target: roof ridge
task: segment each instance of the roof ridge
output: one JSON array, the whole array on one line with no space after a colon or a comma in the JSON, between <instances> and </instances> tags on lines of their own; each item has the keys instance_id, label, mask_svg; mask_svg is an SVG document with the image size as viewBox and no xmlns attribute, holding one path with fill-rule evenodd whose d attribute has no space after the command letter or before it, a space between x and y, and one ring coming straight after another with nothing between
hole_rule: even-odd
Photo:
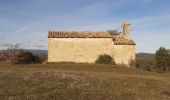
<instances>
[{"instance_id":1,"label":"roof ridge","mask_svg":"<svg viewBox=\"0 0 170 100\"><path fill-rule=\"evenodd\" d=\"M84 32L80 31L82 32L78 31L69 31L71 32L67 31L49 31L48 38L112 38L113 36L108 33L110 32L95 32L87 31L89 32L86 31L82 31Z\"/></svg>"}]
</instances>

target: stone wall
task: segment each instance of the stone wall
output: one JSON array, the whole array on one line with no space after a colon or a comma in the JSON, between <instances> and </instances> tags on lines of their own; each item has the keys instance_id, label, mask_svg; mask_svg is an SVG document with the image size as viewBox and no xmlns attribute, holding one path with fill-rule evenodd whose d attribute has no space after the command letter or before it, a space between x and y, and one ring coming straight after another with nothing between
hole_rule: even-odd
<instances>
[{"instance_id":1,"label":"stone wall","mask_svg":"<svg viewBox=\"0 0 170 100\"><path fill-rule=\"evenodd\" d=\"M94 63L98 56L103 54L107 54L111 56L112 56L113 52L113 42L112 38L48 38L48 62L70 62L87 63Z\"/></svg>"},{"instance_id":2,"label":"stone wall","mask_svg":"<svg viewBox=\"0 0 170 100\"><path fill-rule=\"evenodd\" d=\"M117 65L118 64L130 65L131 61L135 61L135 53L136 55L135 45L114 45L113 56L113 58Z\"/></svg>"},{"instance_id":3,"label":"stone wall","mask_svg":"<svg viewBox=\"0 0 170 100\"><path fill-rule=\"evenodd\" d=\"M99 55L106 54L110 55L114 60L116 64L121 64L130 65L131 61L134 61L135 59L135 45L114 45L112 38L48 38L48 62L68 62L87 63L94 63L95 61L99 56Z\"/></svg>"}]
</instances>

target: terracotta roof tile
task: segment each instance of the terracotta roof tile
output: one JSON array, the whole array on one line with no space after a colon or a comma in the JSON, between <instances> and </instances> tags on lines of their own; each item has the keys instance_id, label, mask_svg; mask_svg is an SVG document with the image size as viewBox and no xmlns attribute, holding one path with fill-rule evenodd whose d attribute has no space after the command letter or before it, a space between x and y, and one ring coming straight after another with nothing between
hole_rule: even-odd
<instances>
[{"instance_id":1,"label":"terracotta roof tile","mask_svg":"<svg viewBox=\"0 0 170 100\"><path fill-rule=\"evenodd\" d=\"M80 32L74 31L70 32L60 31L49 31L48 38L113 38L113 41L115 45L136 45L134 41L132 40L127 39L123 37L116 37L112 35L109 34L109 32Z\"/></svg>"},{"instance_id":2,"label":"terracotta roof tile","mask_svg":"<svg viewBox=\"0 0 170 100\"><path fill-rule=\"evenodd\" d=\"M136 45L136 43L132 40L127 39L123 37L114 37L113 40L115 45Z\"/></svg>"},{"instance_id":3,"label":"terracotta roof tile","mask_svg":"<svg viewBox=\"0 0 170 100\"><path fill-rule=\"evenodd\" d=\"M113 36L108 33L110 32L78 32L74 31L70 32L60 31L49 31L48 38L112 38Z\"/></svg>"}]
</instances>

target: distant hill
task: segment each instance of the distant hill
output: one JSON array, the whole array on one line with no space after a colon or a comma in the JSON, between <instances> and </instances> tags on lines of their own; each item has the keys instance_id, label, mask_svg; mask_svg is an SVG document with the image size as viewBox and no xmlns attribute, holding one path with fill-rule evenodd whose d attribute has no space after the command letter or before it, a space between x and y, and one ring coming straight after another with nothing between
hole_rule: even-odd
<instances>
[{"instance_id":1,"label":"distant hill","mask_svg":"<svg viewBox=\"0 0 170 100\"><path fill-rule=\"evenodd\" d=\"M48 51L46 50L36 50L28 49L26 50L34 54L43 54L47 55Z\"/></svg>"},{"instance_id":2,"label":"distant hill","mask_svg":"<svg viewBox=\"0 0 170 100\"><path fill-rule=\"evenodd\" d=\"M155 55L150 53L137 53L136 56L137 59L154 59Z\"/></svg>"}]
</instances>

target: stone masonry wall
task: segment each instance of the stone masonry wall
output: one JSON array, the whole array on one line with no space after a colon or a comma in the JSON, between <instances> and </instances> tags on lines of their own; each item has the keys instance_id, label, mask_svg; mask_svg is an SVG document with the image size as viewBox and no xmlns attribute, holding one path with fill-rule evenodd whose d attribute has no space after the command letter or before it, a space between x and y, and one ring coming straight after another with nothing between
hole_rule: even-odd
<instances>
[{"instance_id":1,"label":"stone masonry wall","mask_svg":"<svg viewBox=\"0 0 170 100\"><path fill-rule=\"evenodd\" d=\"M94 63L98 56L103 54L107 54L111 56L112 56L113 52L113 42L112 38L48 38L48 62L70 62L87 63Z\"/></svg>"},{"instance_id":2,"label":"stone masonry wall","mask_svg":"<svg viewBox=\"0 0 170 100\"><path fill-rule=\"evenodd\" d=\"M114 45L113 56L113 58L117 65L118 64L130 65L131 61L135 61L135 56L136 52L135 49L135 45Z\"/></svg>"},{"instance_id":3,"label":"stone masonry wall","mask_svg":"<svg viewBox=\"0 0 170 100\"><path fill-rule=\"evenodd\" d=\"M49 38L48 41L48 62L67 62L86 63L94 63L95 61L99 56L99 55L106 54L110 55L114 60L116 64L121 64L130 65L130 62L135 60L135 53L136 53L135 49L135 45L114 45L113 40L110 38L71 38Z\"/></svg>"}]
</instances>

